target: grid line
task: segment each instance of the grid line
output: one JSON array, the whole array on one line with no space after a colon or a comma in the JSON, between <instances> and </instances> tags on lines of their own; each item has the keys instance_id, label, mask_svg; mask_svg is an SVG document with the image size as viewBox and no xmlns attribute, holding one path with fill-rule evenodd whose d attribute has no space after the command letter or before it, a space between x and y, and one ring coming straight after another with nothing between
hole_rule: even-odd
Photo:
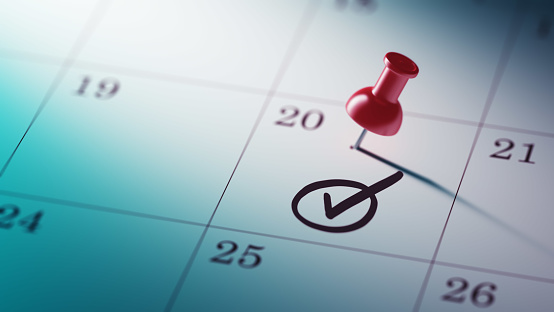
<instances>
[{"instance_id":1,"label":"grid line","mask_svg":"<svg viewBox=\"0 0 554 312\"><path fill-rule=\"evenodd\" d=\"M324 247L351 251L379 256L394 258L408 261L424 263L430 263L432 259L427 259L383 252L378 251L333 244L326 243L277 235L233 228L214 225L210 225L211 228L247 234L254 235L295 242L320 246ZM492 274L505 276L514 278L523 279L539 282L554 284L554 278L548 278L537 276L498 270L472 266L449 262L443 261L435 261L435 265L445 266L467 270L482 272Z\"/></svg>"},{"instance_id":2,"label":"grid line","mask_svg":"<svg viewBox=\"0 0 554 312\"><path fill-rule=\"evenodd\" d=\"M517 39L520 30L522 26L526 10L526 6L523 0L520 0L514 8L514 12L507 34L496 68L480 119L467 160L458 185L451 207L440 235L430 263L413 308L413 312L419 311L436 261L453 209L455 203L466 172L482 130L488 113L492 104L512 51Z\"/></svg>"},{"instance_id":3,"label":"grid line","mask_svg":"<svg viewBox=\"0 0 554 312\"><path fill-rule=\"evenodd\" d=\"M159 221L206 227L206 224L179 219L143 213L139 213L120 209L65 200L42 196L19 193L10 191L0 190L0 195L35 201L84 209L100 212L124 215ZM422 263L430 263L430 259L415 257L383 252L379 251L333 244L303 239L272 234L215 225L210 225L210 228L271 238L281 240L324 247L380 256ZM443 266L486 273L539 282L554 284L554 278L549 278L518 273L491 269L443 261L436 261L435 265Z\"/></svg>"},{"instance_id":4,"label":"grid line","mask_svg":"<svg viewBox=\"0 0 554 312\"><path fill-rule=\"evenodd\" d=\"M124 215L168 222L185 224L199 226L205 226L205 223L190 221L174 218L151 214L131 211L118 208L110 207L105 206L74 201L55 198L37 195L27 194L5 190L0 190L0 195L18 198L20 199L29 200L58 205L67 206L102 212L114 214Z\"/></svg>"},{"instance_id":5,"label":"grid line","mask_svg":"<svg viewBox=\"0 0 554 312\"><path fill-rule=\"evenodd\" d=\"M3 166L0 170L0 178L4 174L22 142L36 121L65 76L74 63L76 58L82 50L88 41L94 30L101 20L109 8L109 0L99 0L95 6L89 18L81 30L76 41L71 48L67 56L64 60L44 96L38 108L18 143Z\"/></svg>"},{"instance_id":6,"label":"grid line","mask_svg":"<svg viewBox=\"0 0 554 312\"><path fill-rule=\"evenodd\" d=\"M168 301L164 311L170 312L173 307L190 271L209 228L224 195L237 169L248 146L262 119L272 99L295 55L306 34L320 4L320 0L311 0L308 4L301 18L290 43L286 51L283 59L275 76L254 124L247 140L232 172L213 212L198 241Z\"/></svg>"},{"instance_id":7,"label":"grid line","mask_svg":"<svg viewBox=\"0 0 554 312\"><path fill-rule=\"evenodd\" d=\"M403 259L411 261L430 263L430 271L434 265L446 266L478 271L549 283L554 283L554 279L543 278L520 274L487 269L440 261L436 261L436 254L431 260L384 253L374 251L329 244L287 237L241 230L213 225L211 223L220 202L260 121L273 97L294 99L331 105L343 105L341 101L276 91L281 80L277 81L277 75L271 90L266 90L252 87L229 84L212 81L159 73L142 71L107 65L76 61L76 57L86 42L84 29L82 34L69 54L76 53L74 58L68 57L64 60L59 71L43 99L40 106L16 148L0 172L0 178L25 136L70 68L103 68L127 73L128 75L149 76L155 79L177 82L232 91L260 94L266 94L266 99L244 148L214 211L208 224L197 223L171 218L167 218L149 214L136 213L120 209L93 205L45 197L0 190L0 194L4 195L54 203L69 206L73 206L105 212L122 214L165 221L196 225L206 227L201 239L202 240L209 227L225 230L239 232L285 240L317 245ZM502 76L505 66L499 66L503 62L507 63L509 56L509 51L499 61L497 68L480 122L476 122L412 112L405 112L406 116L427 119L433 119L448 122L464 124L477 127L476 134L458 189L461 185L463 178L482 128L486 128L525 133L554 138L554 133L550 133L484 123ZM53 64L63 60L61 59L43 57L41 61ZM29 58L34 57L41 58L39 54L34 55L28 54ZM442 234L436 250L438 252L442 238ZM448 217L442 233L448 224ZM201 240L196 247L201 246ZM0 57L4 56L0 51ZM452 206L456 200L455 196ZM79 49L75 48L80 45Z\"/></svg>"},{"instance_id":8,"label":"grid line","mask_svg":"<svg viewBox=\"0 0 554 312\"><path fill-rule=\"evenodd\" d=\"M149 79L162 82L169 82L236 92L240 92L258 95L267 95L269 90L261 88L218 81L174 74L129 68L115 65L86 61L75 60L71 67L86 70L100 70L107 71L139 78ZM52 65L63 66L64 60L61 58L23 51L0 50L0 58L15 59L21 61L25 61ZM296 100L318 104L334 106L342 106L346 103L340 100L287 92L281 91L275 91L273 97L278 98ZM457 124L478 127L480 122L455 118L405 110L403 112L404 117L409 117ZM548 132L514 127L483 122L482 128L501 130L550 138L554 138L554 133Z\"/></svg>"}]
</instances>

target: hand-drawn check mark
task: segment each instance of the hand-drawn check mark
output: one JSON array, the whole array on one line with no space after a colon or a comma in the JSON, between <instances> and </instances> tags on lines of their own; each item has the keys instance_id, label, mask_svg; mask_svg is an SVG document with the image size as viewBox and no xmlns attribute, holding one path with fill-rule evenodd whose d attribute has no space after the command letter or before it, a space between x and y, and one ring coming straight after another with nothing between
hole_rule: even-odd
<instances>
[{"instance_id":1,"label":"hand-drawn check mark","mask_svg":"<svg viewBox=\"0 0 554 312\"><path fill-rule=\"evenodd\" d=\"M368 186L357 181L336 179L319 181L310 184L301 189L295 196L291 204L293 213L297 219L308 226L322 231L338 233L352 231L360 228L367 224L374 216L377 208L377 203L376 194L399 181L403 176L403 172L399 171L394 174L372 185ZM369 198L371 199L370 207L365 215L359 220L349 225L341 226L328 226L315 223L303 217L298 210L298 205L301 199L308 194L316 190L329 187L340 186L351 187L360 189L360 191L342 201L333 207L331 201L331 197L328 193L324 193L324 208L327 218L332 219L354 206Z\"/></svg>"},{"instance_id":2,"label":"hand-drawn check mark","mask_svg":"<svg viewBox=\"0 0 554 312\"><path fill-rule=\"evenodd\" d=\"M397 182L403 177L403 173L399 171L398 172L372 185L365 187L355 194L345 199L333 207L331 203L331 197L329 193L324 193L324 204L325 214L327 218L332 219L341 214L350 208L360 203L370 197L387 188Z\"/></svg>"}]
</instances>

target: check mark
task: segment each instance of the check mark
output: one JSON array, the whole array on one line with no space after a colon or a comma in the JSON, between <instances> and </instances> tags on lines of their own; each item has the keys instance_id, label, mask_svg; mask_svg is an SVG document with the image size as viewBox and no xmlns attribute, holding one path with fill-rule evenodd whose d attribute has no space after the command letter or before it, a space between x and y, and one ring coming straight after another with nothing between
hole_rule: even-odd
<instances>
[{"instance_id":1,"label":"check mark","mask_svg":"<svg viewBox=\"0 0 554 312\"><path fill-rule=\"evenodd\" d=\"M394 174L384 179L362 189L358 192L342 201L334 206L332 205L331 201L331 197L329 193L324 193L323 197L324 203L325 214L328 219L332 219L336 217L344 212L350 208L360 203L373 195L373 196L397 182L403 177L403 173L399 171Z\"/></svg>"}]
</instances>

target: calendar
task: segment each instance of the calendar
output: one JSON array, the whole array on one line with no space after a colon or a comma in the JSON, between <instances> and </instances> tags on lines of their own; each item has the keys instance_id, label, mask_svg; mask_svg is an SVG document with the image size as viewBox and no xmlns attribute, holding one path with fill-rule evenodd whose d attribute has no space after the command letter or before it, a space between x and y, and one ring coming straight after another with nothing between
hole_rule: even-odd
<instances>
[{"instance_id":1,"label":"calendar","mask_svg":"<svg viewBox=\"0 0 554 312\"><path fill-rule=\"evenodd\" d=\"M554 92L552 76L554 69L554 6L549 1L327 0L266 1L28 0L0 3L0 308L1 312L54 311L548 311L554 310L554 210L551 200L554 177ZM417 64L420 74L408 82L399 99L404 114L399 132L392 136L382 136L363 129L346 114L345 103L356 90L374 85L385 65L382 58L389 52L403 53Z\"/></svg>"}]
</instances>

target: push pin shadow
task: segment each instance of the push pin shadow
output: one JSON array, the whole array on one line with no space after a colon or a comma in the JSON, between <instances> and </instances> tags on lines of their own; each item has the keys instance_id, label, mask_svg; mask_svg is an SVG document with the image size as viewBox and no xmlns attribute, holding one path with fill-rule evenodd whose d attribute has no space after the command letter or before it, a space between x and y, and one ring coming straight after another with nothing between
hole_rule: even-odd
<instances>
[{"instance_id":1,"label":"push pin shadow","mask_svg":"<svg viewBox=\"0 0 554 312\"><path fill-rule=\"evenodd\" d=\"M415 78L418 74L419 70L417 65L409 58L401 54L393 52L388 52L384 58L385 67L375 86L361 89L352 95L346 104L346 108L347 112L354 121L367 130L380 135L389 136L395 135L401 127L403 115L401 106L398 99L409 78Z\"/></svg>"}]
</instances>

